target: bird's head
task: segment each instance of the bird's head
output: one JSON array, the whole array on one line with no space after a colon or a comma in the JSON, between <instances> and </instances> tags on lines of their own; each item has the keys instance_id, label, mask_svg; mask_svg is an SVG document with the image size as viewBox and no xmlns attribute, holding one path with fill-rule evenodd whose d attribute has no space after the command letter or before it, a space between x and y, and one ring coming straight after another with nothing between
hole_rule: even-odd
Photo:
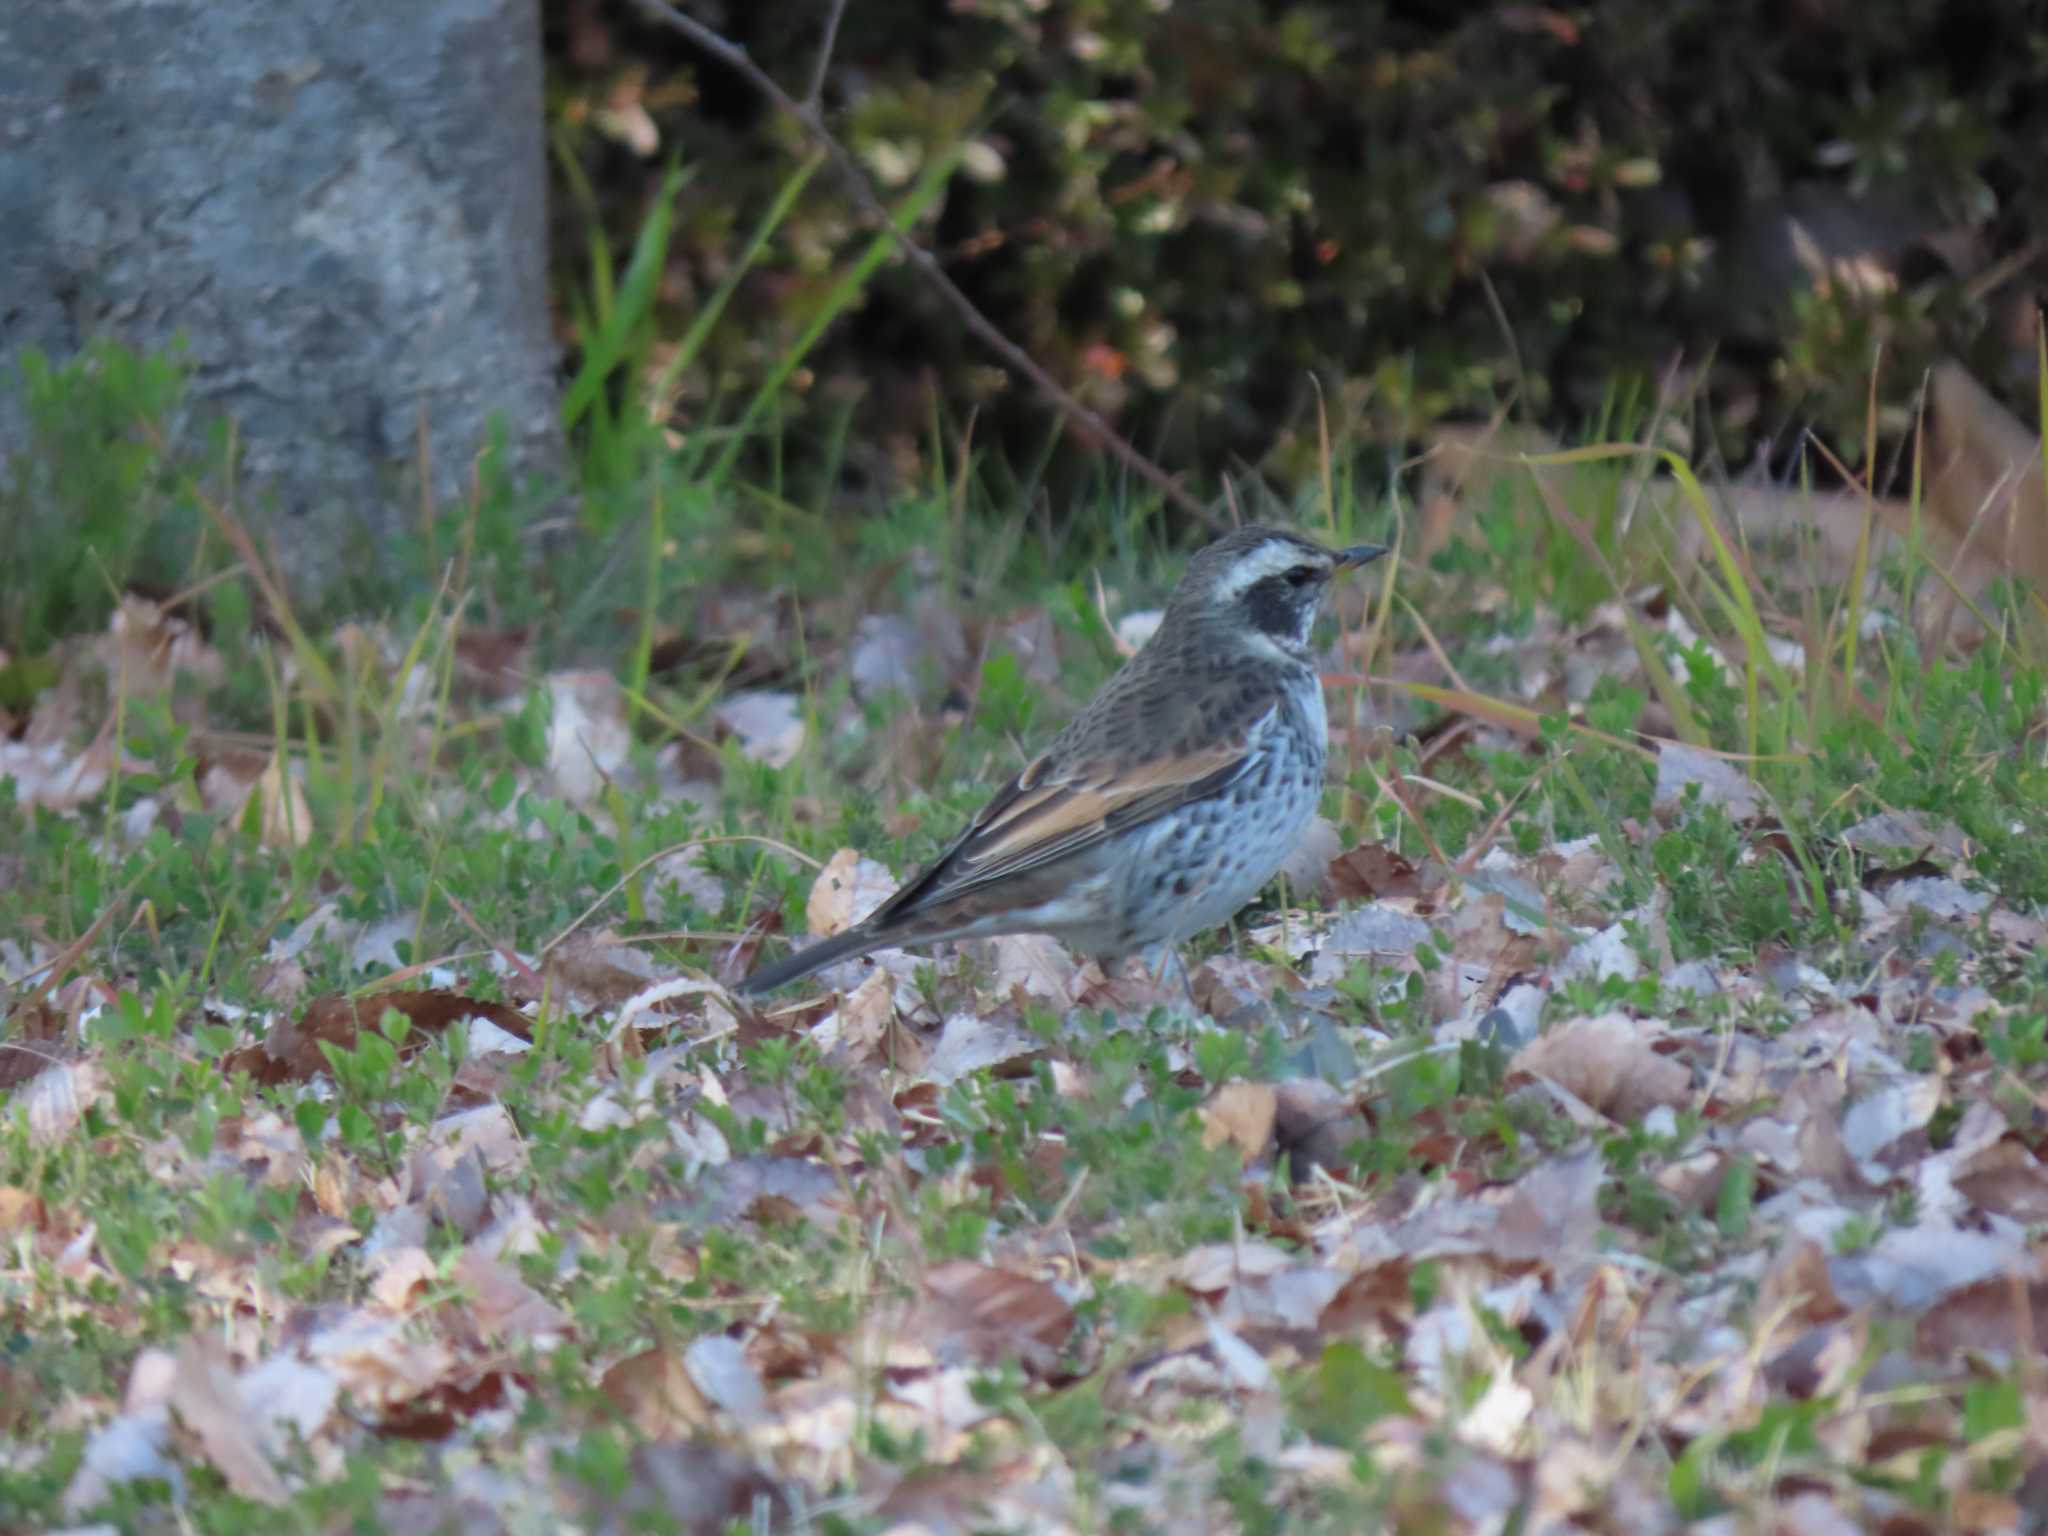
<instances>
[{"instance_id":1,"label":"bird's head","mask_svg":"<svg viewBox=\"0 0 2048 1536\"><path fill-rule=\"evenodd\" d=\"M1289 530L1249 525L1230 533L1194 555L1167 608L1166 623L1220 624L1244 634L1254 645L1272 645L1296 658L1307 656L1310 635L1330 579L1340 571L1375 561L1387 552L1383 546L1361 545L1335 551Z\"/></svg>"}]
</instances>

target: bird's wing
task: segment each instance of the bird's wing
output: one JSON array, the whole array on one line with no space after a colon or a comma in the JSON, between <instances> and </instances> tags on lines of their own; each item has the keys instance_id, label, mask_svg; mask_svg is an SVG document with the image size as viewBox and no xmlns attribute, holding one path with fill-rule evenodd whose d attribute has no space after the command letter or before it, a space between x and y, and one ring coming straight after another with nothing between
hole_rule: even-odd
<instances>
[{"instance_id":1,"label":"bird's wing","mask_svg":"<svg viewBox=\"0 0 2048 1536\"><path fill-rule=\"evenodd\" d=\"M1122 760L1104 755L1088 758L1062 757L1058 744L1028 764L988 802L972 823L941 857L877 911L871 922L909 916L913 908L1025 874L1226 787L1252 767L1258 741L1278 710L1273 705L1219 744Z\"/></svg>"}]
</instances>

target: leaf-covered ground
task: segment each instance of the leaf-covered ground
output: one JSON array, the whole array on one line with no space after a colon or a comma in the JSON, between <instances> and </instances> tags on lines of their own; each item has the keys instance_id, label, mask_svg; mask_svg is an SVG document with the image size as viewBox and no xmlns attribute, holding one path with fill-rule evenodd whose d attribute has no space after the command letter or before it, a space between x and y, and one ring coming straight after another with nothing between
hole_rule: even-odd
<instances>
[{"instance_id":1,"label":"leaf-covered ground","mask_svg":"<svg viewBox=\"0 0 2048 1536\"><path fill-rule=\"evenodd\" d=\"M1959 637L1918 617L1910 555L1851 599L1773 580L1748 548L1638 550L1601 513L1624 483L1557 473L1553 499L1473 493L1460 529L1339 605L1326 664L1335 735L1327 813L1275 892L1188 954L1193 993L1025 937L848 964L754 1008L726 990L767 945L844 925L890 889L1139 640L1172 569L1139 563L1021 595L944 563L923 544L840 593L706 593L643 695L605 671L547 671L524 635L487 629L444 600L402 625L234 639L132 598L105 635L77 640L0 735L0 973L0 1528L239 1531L1306 1531L2023 1530L2048 1517L2048 1391L2038 1363L2048 1233L2048 793L2040 671L2013 624ZM1714 514L1678 500L1698 548Z\"/></svg>"}]
</instances>

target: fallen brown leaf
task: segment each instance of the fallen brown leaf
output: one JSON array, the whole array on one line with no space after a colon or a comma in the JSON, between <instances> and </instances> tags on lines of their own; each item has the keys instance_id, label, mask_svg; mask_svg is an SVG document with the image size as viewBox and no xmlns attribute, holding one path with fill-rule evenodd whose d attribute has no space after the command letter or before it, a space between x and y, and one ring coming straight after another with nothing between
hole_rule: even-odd
<instances>
[{"instance_id":1,"label":"fallen brown leaf","mask_svg":"<svg viewBox=\"0 0 2048 1536\"><path fill-rule=\"evenodd\" d=\"M31 1191L13 1185L0 1185L0 1236L5 1236L19 1230L30 1230L41 1226L46 1218L42 1199Z\"/></svg>"},{"instance_id":2,"label":"fallen brown leaf","mask_svg":"<svg viewBox=\"0 0 2048 1536\"><path fill-rule=\"evenodd\" d=\"M1513 1059L1511 1070L1549 1079L1600 1113L1622 1122L1635 1121L1658 1105L1683 1106L1691 1097L1692 1073L1683 1064L1657 1054L1643 1038L1645 1027L1623 1014L1611 1013L1566 1021L1522 1048Z\"/></svg>"},{"instance_id":3,"label":"fallen brown leaf","mask_svg":"<svg viewBox=\"0 0 2048 1536\"><path fill-rule=\"evenodd\" d=\"M706 1427L713 1420L713 1406L693 1382L679 1354L665 1347L653 1347L614 1363L600 1377L600 1389L626 1421L649 1441L670 1438Z\"/></svg>"},{"instance_id":4,"label":"fallen brown leaf","mask_svg":"<svg viewBox=\"0 0 2048 1536\"><path fill-rule=\"evenodd\" d=\"M1834 1321L1848 1314L1848 1308L1837 1298L1828 1272L1827 1257L1818 1244L1806 1238L1795 1238L1783 1247L1767 1269L1759 1287L1756 1309L1759 1316L1782 1316L1805 1327Z\"/></svg>"},{"instance_id":5,"label":"fallen brown leaf","mask_svg":"<svg viewBox=\"0 0 2048 1536\"><path fill-rule=\"evenodd\" d=\"M467 1315L486 1340L515 1340L540 1348L569 1329L568 1316L524 1282L512 1266L472 1249L465 1249L454 1265L450 1278L464 1288L468 1305Z\"/></svg>"},{"instance_id":6,"label":"fallen brown leaf","mask_svg":"<svg viewBox=\"0 0 2048 1536\"><path fill-rule=\"evenodd\" d=\"M542 968L550 995L583 1013L615 1008L668 973L631 942L608 930L586 931L574 935L547 953Z\"/></svg>"},{"instance_id":7,"label":"fallen brown leaf","mask_svg":"<svg viewBox=\"0 0 2048 1536\"><path fill-rule=\"evenodd\" d=\"M451 991L431 990L382 992L355 999L332 995L313 1000L299 1019L275 1024L260 1042L229 1052L222 1060L222 1070L230 1075L244 1070L263 1085L306 1080L329 1071L321 1042L343 1051L353 1050L361 1030L377 1028L386 1008L400 1012L412 1027L398 1051L402 1059L424 1048L428 1041L462 1018L481 1017L521 1040L531 1043L531 1023L517 1009Z\"/></svg>"},{"instance_id":8,"label":"fallen brown leaf","mask_svg":"<svg viewBox=\"0 0 2048 1536\"><path fill-rule=\"evenodd\" d=\"M764 762L776 768L787 766L803 748L806 731L802 703L795 695L781 692L743 691L727 695L715 708L714 717L720 726L738 740L742 754L751 760Z\"/></svg>"},{"instance_id":9,"label":"fallen brown leaf","mask_svg":"<svg viewBox=\"0 0 2048 1536\"><path fill-rule=\"evenodd\" d=\"M814 883L807 899L806 916L808 931L816 937L827 937L852 926L895 890L896 882L884 866L850 848L842 848L829 859Z\"/></svg>"},{"instance_id":10,"label":"fallen brown leaf","mask_svg":"<svg viewBox=\"0 0 2048 1536\"><path fill-rule=\"evenodd\" d=\"M256 1439L251 1434L233 1369L217 1345L207 1343L203 1334L194 1334L180 1350L168 1402L179 1424L195 1438L202 1453L237 1493L264 1504L283 1505L290 1495L280 1475L262 1454Z\"/></svg>"},{"instance_id":11,"label":"fallen brown leaf","mask_svg":"<svg viewBox=\"0 0 2048 1536\"><path fill-rule=\"evenodd\" d=\"M2000 1140L1971 1159L1966 1169L1953 1176L1956 1188L1978 1206L2030 1226L2048 1222L2048 1168L2020 1141L2008 1137Z\"/></svg>"},{"instance_id":12,"label":"fallen brown leaf","mask_svg":"<svg viewBox=\"0 0 2048 1536\"><path fill-rule=\"evenodd\" d=\"M705 1334L693 1340L682 1353L683 1366L705 1398L742 1428L759 1427L768 1417L768 1405L763 1383L748 1356L744 1344L723 1334Z\"/></svg>"},{"instance_id":13,"label":"fallen brown leaf","mask_svg":"<svg viewBox=\"0 0 2048 1536\"><path fill-rule=\"evenodd\" d=\"M1055 1007L1064 1008L1070 1000L1078 968L1071 954L1056 940L1044 935L1027 934L998 937L990 942L996 988L1006 996L1017 993L1050 1001Z\"/></svg>"},{"instance_id":14,"label":"fallen brown leaf","mask_svg":"<svg viewBox=\"0 0 2048 1536\"><path fill-rule=\"evenodd\" d=\"M1414 898L1423 894L1416 865L1390 848L1377 844L1361 844L1333 858L1329 866L1329 884L1339 899L1350 901Z\"/></svg>"},{"instance_id":15,"label":"fallen brown leaf","mask_svg":"<svg viewBox=\"0 0 2048 1536\"><path fill-rule=\"evenodd\" d=\"M45 1001L34 1000L17 1007L6 1017L4 1038L0 1038L0 1090L12 1088L33 1078L46 1069L61 1062L72 1053L65 1041L66 1021L63 1013Z\"/></svg>"},{"instance_id":16,"label":"fallen brown leaf","mask_svg":"<svg viewBox=\"0 0 2048 1536\"><path fill-rule=\"evenodd\" d=\"M594 670L552 673L543 682L552 703L548 734L548 774L553 786L562 797L578 804L591 800L614 782L629 765L632 736L627 717L624 690L611 674Z\"/></svg>"},{"instance_id":17,"label":"fallen brown leaf","mask_svg":"<svg viewBox=\"0 0 2048 1536\"><path fill-rule=\"evenodd\" d=\"M526 684L531 657L532 626L494 628L466 622L456 633L454 650L461 680L487 700L497 701L519 693Z\"/></svg>"},{"instance_id":18,"label":"fallen brown leaf","mask_svg":"<svg viewBox=\"0 0 2048 1536\"><path fill-rule=\"evenodd\" d=\"M1233 1145L1246 1163L1262 1155L1272 1138L1278 1106L1277 1095L1270 1084L1241 1082L1228 1084L1218 1090L1200 1110L1204 1147L1212 1149L1226 1143Z\"/></svg>"},{"instance_id":19,"label":"fallen brown leaf","mask_svg":"<svg viewBox=\"0 0 2048 1536\"><path fill-rule=\"evenodd\" d=\"M1966 1350L1986 1355L2009 1357L2022 1348L2031 1354L2039 1349L2044 1326L2048 1326L2048 1280L2001 1275L1967 1285L1942 1296L1920 1316L1914 1333L1920 1351L1939 1357Z\"/></svg>"},{"instance_id":20,"label":"fallen brown leaf","mask_svg":"<svg viewBox=\"0 0 2048 1536\"><path fill-rule=\"evenodd\" d=\"M410 1310L416 1292L433 1286L438 1281L439 1267L423 1246L407 1245L384 1250L377 1255L374 1264L375 1278L369 1289L370 1296L385 1312L401 1316Z\"/></svg>"},{"instance_id":21,"label":"fallen brown leaf","mask_svg":"<svg viewBox=\"0 0 2048 1536\"><path fill-rule=\"evenodd\" d=\"M1039 1053L1045 1048L1045 1042L1024 1025L1014 1009L1006 1006L1001 1012L985 1017L965 1010L948 1015L941 1038L920 1071L923 1077L946 1086L973 1072Z\"/></svg>"},{"instance_id":22,"label":"fallen brown leaf","mask_svg":"<svg viewBox=\"0 0 2048 1536\"><path fill-rule=\"evenodd\" d=\"M1736 762L1677 742L1667 742L1659 745L1653 807L1662 817L1674 816L1690 801L1700 806L1719 806L1732 822L1751 822L1761 814L1762 804L1756 787Z\"/></svg>"},{"instance_id":23,"label":"fallen brown leaf","mask_svg":"<svg viewBox=\"0 0 2048 1536\"><path fill-rule=\"evenodd\" d=\"M943 1359L988 1366L1015 1357L1029 1370L1041 1371L1049 1367L1072 1330L1074 1319L1070 1306L1046 1282L967 1260L948 1260L933 1267L923 1276L923 1288L932 1310L918 1326L932 1349Z\"/></svg>"},{"instance_id":24,"label":"fallen brown leaf","mask_svg":"<svg viewBox=\"0 0 2048 1536\"><path fill-rule=\"evenodd\" d=\"M33 1143L46 1146L64 1137L81 1122L87 1109L108 1090L107 1071L95 1061L59 1063L40 1072L14 1094L9 1108L21 1115Z\"/></svg>"},{"instance_id":25,"label":"fallen brown leaf","mask_svg":"<svg viewBox=\"0 0 2048 1536\"><path fill-rule=\"evenodd\" d=\"M887 971L877 969L871 972L841 1000L837 1013L838 1044L857 1060L870 1059L876 1055L896 1018L894 999L894 979Z\"/></svg>"},{"instance_id":26,"label":"fallen brown leaf","mask_svg":"<svg viewBox=\"0 0 2048 1536\"><path fill-rule=\"evenodd\" d=\"M2022 576L2039 587L2048 587L2048 500L2044 500L2042 451L2038 437L1993 398L1958 361L1946 360L1936 364L1929 377L1929 469L1926 479L1925 510L1949 533L1961 561L1971 565L1987 563L1999 573Z\"/></svg>"}]
</instances>

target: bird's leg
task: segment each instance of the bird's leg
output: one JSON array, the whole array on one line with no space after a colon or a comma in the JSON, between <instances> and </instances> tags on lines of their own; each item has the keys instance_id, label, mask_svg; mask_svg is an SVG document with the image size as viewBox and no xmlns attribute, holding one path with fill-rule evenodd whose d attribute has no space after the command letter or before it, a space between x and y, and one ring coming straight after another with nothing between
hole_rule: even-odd
<instances>
[{"instance_id":1,"label":"bird's leg","mask_svg":"<svg viewBox=\"0 0 2048 1536\"><path fill-rule=\"evenodd\" d=\"M1177 973L1194 1017L1201 1018L1202 1011L1193 991L1191 978L1178 945L1170 941L1163 940L1158 943L1154 952L1154 960L1147 966L1156 985L1163 985L1169 963Z\"/></svg>"},{"instance_id":2,"label":"bird's leg","mask_svg":"<svg viewBox=\"0 0 2048 1536\"><path fill-rule=\"evenodd\" d=\"M1191 978L1178 945L1168 944L1168 951L1178 972L1192 1012L1197 1019L1202 1017L1203 1011L1194 994Z\"/></svg>"}]
</instances>

